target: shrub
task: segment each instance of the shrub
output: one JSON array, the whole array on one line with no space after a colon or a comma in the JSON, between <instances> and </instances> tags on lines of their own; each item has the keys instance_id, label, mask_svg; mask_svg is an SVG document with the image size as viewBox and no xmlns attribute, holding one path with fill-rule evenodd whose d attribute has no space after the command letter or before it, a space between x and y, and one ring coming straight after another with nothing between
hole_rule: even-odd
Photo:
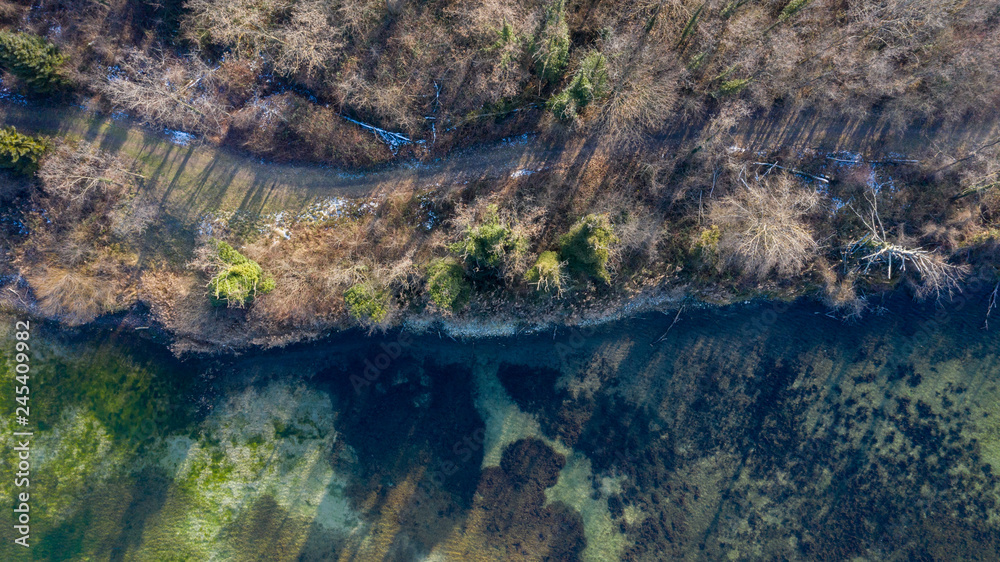
<instances>
[{"instance_id":1,"label":"shrub","mask_svg":"<svg viewBox=\"0 0 1000 562\"><path fill-rule=\"evenodd\" d=\"M715 97L722 97L736 94L743 90L750 82L751 78L746 78L744 79L734 79L723 82L720 86Z\"/></svg>"},{"instance_id":2,"label":"shrub","mask_svg":"<svg viewBox=\"0 0 1000 562\"><path fill-rule=\"evenodd\" d=\"M568 61L570 43L568 26L565 20L565 0L554 0L546 9L544 22L535 44L534 55L535 66L537 74L548 83L554 84L560 80L567 65Z\"/></svg>"},{"instance_id":3,"label":"shrub","mask_svg":"<svg viewBox=\"0 0 1000 562\"><path fill-rule=\"evenodd\" d=\"M676 105L681 99L680 89L684 79L682 67L674 52L657 47L655 43L644 41L637 37L625 35L613 37L602 47L607 66L608 81L612 86L608 87L607 99L602 102L601 114L603 122L604 135L620 143L629 144L637 142L652 131L661 129L665 124L677 119Z\"/></svg>"},{"instance_id":4,"label":"shrub","mask_svg":"<svg viewBox=\"0 0 1000 562\"><path fill-rule=\"evenodd\" d=\"M546 251L541 254L535 263L526 273L525 278L527 282L534 285L540 291L561 293L563 289L562 281L564 276L563 265L559 260L557 252L551 251Z\"/></svg>"},{"instance_id":5,"label":"shrub","mask_svg":"<svg viewBox=\"0 0 1000 562\"><path fill-rule=\"evenodd\" d=\"M722 233L718 246L726 262L757 278L764 278L773 271L781 275L798 274L818 247L804 216L819 200L819 196L814 189L801 189L789 176L783 175L744 185L733 194L723 198L713 204L709 215L712 222L719 226Z\"/></svg>"},{"instance_id":6,"label":"shrub","mask_svg":"<svg viewBox=\"0 0 1000 562\"><path fill-rule=\"evenodd\" d=\"M696 246L704 251L714 252L717 251L719 242L721 238L721 231L717 225L713 225L709 228L703 229L699 236Z\"/></svg>"},{"instance_id":7,"label":"shrub","mask_svg":"<svg viewBox=\"0 0 1000 562\"><path fill-rule=\"evenodd\" d=\"M344 298L350 314L355 318L359 320L367 319L375 323L379 323L387 317L389 310L389 297L385 292L377 290L367 283L357 283L344 292Z\"/></svg>"},{"instance_id":8,"label":"shrub","mask_svg":"<svg viewBox=\"0 0 1000 562\"><path fill-rule=\"evenodd\" d=\"M783 22L789 19L804 7L810 0L791 0L782 10L778 19Z\"/></svg>"},{"instance_id":9,"label":"shrub","mask_svg":"<svg viewBox=\"0 0 1000 562\"><path fill-rule=\"evenodd\" d=\"M571 81L562 92L552 97L549 103L549 107L558 118L566 120L573 119L593 101L605 97L610 91L608 72L606 60L602 54L596 51L592 51L583 60Z\"/></svg>"},{"instance_id":10,"label":"shrub","mask_svg":"<svg viewBox=\"0 0 1000 562\"><path fill-rule=\"evenodd\" d=\"M6 69L22 81L35 93L49 93L66 85L67 81L62 73L61 66L66 58L60 54L57 47L37 35L0 31L0 67Z\"/></svg>"},{"instance_id":11,"label":"shrub","mask_svg":"<svg viewBox=\"0 0 1000 562\"><path fill-rule=\"evenodd\" d=\"M15 128L12 126L0 129L0 168L9 168L19 173L29 175L33 174L38 170L39 162L48 147L42 139L18 133Z\"/></svg>"},{"instance_id":12,"label":"shrub","mask_svg":"<svg viewBox=\"0 0 1000 562\"><path fill-rule=\"evenodd\" d=\"M510 225L501 219L496 205L490 205L482 222L467 228L461 240L449 246L449 250L462 256L475 271L486 270L497 272L503 272L509 264L521 257L526 249L527 244L523 236Z\"/></svg>"},{"instance_id":13,"label":"shrub","mask_svg":"<svg viewBox=\"0 0 1000 562\"><path fill-rule=\"evenodd\" d=\"M226 242L218 241L216 248L216 259L219 270L209 283L214 304L220 305L224 303L231 307L244 307L258 295L271 292L275 287L274 278L264 272L258 263L245 257Z\"/></svg>"},{"instance_id":14,"label":"shrub","mask_svg":"<svg viewBox=\"0 0 1000 562\"><path fill-rule=\"evenodd\" d=\"M516 33L512 25L505 19L503 25L497 32L499 38L487 50L491 52L499 53L500 57L499 65L502 69L506 69L512 66L516 63L518 53L520 53L520 47L521 39Z\"/></svg>"},{"instance_id":15,"label":"shrub","mask_svg":"<svg viewBox=\"0 0 1000 562\"><path fill-rule=\"evenodd\" d=\"M443 309L451 311L456 311L462 307L468 299L471 292L471 288L464 275L464 270L460 263L453 258L439 258L431 262L428 268L428 291L431 301Z\"/></svg>"},{"instance_id":16,"label":"shrub","mask_svg":"<svg viewBox=\"0 0 1000 562\"><path fill-rule=\"evenodd\" d=\"M611 254L611 246L619 240L614 233L609 219L606 214L590 214L577 221L571 228L569 232L561 236L559 240L561 257L566 259L571 269L610 284L610 274L607 267Z\"/></svg>"}]
</instances>

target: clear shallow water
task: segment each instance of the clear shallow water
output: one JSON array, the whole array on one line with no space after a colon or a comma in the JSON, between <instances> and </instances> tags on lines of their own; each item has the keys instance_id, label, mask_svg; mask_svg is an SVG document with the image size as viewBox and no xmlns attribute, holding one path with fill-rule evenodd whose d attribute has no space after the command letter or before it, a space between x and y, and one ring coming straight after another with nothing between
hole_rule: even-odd
<instances>
[{"instance_id":1,"label":"clear shallow water","mask_svg":"<svg viewBox=\"0 0 1000 562\"><path fill-rule=\"evenodd\" d=\"M31 550L3 542L3 560L520 560L997 559L1000 452L1000 330L981 330L986 296L937 309L901 299L886 303L887 313L852 326L832 319L810 303L746 305L717 310L687 310L662 342L653 345L674 318L658 314L597 329L462 343L436 337L346 335L329 341L233 358L178 362L159 347L124 331L65 332L49 325L35 329L32 419L39 431L33 444ZM0 386L5 436L0 506L12 514L12 384Z\"/></svg>"}]
</instances>

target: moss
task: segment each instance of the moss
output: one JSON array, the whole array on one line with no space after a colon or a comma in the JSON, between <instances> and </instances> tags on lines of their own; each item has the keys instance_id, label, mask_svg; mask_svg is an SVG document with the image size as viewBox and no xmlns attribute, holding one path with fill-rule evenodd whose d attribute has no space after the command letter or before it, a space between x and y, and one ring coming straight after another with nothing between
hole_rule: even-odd
<instances>
[{"instance_id":1,"label":"moss","mask_svg":"<svg viewBox=\"0 0 1000 562\"><path fill-rule=\"evenodd\" d=\"M500 219L497 205L490 205L483 221L479 224L467 228L461 240L449 246L449 250L463 257L474 271L499 272L509 260L516 259L524 253L527 247L527 242L513 227Z\"/></svg>"},{"instance_id":2,"label":"moss","mask_svg":"<svg viewBox=\"0 0 1000 562\"><path fill-rule=\"evenodd\" d=\"M216 249L217 253L216 258L222 265L219 272L214 276L209 285L214 305L226 304L233 307L244 307L258 295L267 294L275 288L274 278L264 272L258 263L245 257L226 242L218 241Z\"/></svg>"},{"instance_id":3,"label":"moss","mask_svg":"<svg viewBox=\"0 0 1000 562\"><path fill-rule=\"evenodd\" d=\"M558 118L565 120L572 120L592 102L604 98L610 90L606 59L602 54L596 51L591 51L582 61L571 81L562 92L552 97L549 102L549 107Z\"/></svg>"},{"instance_id":4,"label":"moss","mask_svg":"<svg viewBox=\"0 0 1000 562\"><path fill-rule=\"evenodd\" d=\"M562 293L562 285L563 269L557 253L553 251L548 251L542 253L534 264L528 271L525 276L525 280L529 283L535 285L539 291Z\"/></svg>"},{"instance_id":5,"label":"moss","mask_svg":"<svg viewBox=\"0 0 1000 562\"><path fill-rule=\"evenodd\" d=\"M41 159L47 149L47 145L43 139L18 133L14 126L0 129L0 168L11 169L18 173L28 175L34 174L37 170Z\"/></svg>"},{"instance_id":6,"label":"moss","mask_svg":"<svg viewBox=\"0 0 1000 562\"><path fill-rule=\"evenodd\" d=\"M607 268L612 245L618 242L607 214L590 214L580 219L571 227L570 231L560 237L560 256L567 261L571 270L610 283L610 274Z\"/></svg>"},{"instance_id":7,"label":"moss","mask_svg":"<svg viewBox=\"0 0 1000 562\"><path fill-rule=\"evenodd\" d=\"M381 323L389 313L389 296L383 291L376 290L369 283L359 283L349 288L344 294L344 298L347 304L349 313L358 320L369 320L375 323Z\"/></svg>"},{"instance_id":8,"label":"moss","mask_svg":"<svg viewBox=\"0 0 1000 562\"><path fill-rule=\"evenodd\" d=\"M428 279L427 290L432 302L444 310L456 311L462 307L467 301L471 292L471 287L465 277L464 270L460 263L453 258L440 258L431 262L427 269Z\"/></svg>"}]
</instances>

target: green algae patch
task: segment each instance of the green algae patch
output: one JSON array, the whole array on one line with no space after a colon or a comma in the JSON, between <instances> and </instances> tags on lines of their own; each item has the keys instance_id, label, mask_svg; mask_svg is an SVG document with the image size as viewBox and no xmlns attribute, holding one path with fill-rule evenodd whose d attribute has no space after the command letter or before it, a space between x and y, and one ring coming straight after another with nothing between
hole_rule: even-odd
<instances>
[{"instance_id":1,"label":"green algae patch","mask_svg":"<svg viewBox=\"0 0 1000 562\"><path fill-rule=\"evenodd\" d=\"M273 548L268 539L277 537L272 533L256 534L248 530L262 526L261 521L278 520L286 522L279 541L295 553L305 547L312 527L318 526L343 540L361 523L345 497L346 479L334 473L328 459L338 435L333 426L333 414L329 399L325 394L286 384L274 383L262 390L250 389L232 397L197 427L197 437L175 436L165 439L165 453L158 466L174 480L162 511L154 519L138 555L155 557L180 536L189 556L205 559L217 557L244 559Z\"/></svg>"},{"instance_id":2,"label":"green algae patch","mask_svg":"<svg viewBox=\"0 0 1000 562\"><path fill-rule=\"evenodd\" d=\"M32 352L32 420L41 431L56 426L65 411L78 407L92 414L115 439L124 439L137 446L184 423L184 408L177 408L173 399L181 392L179 379L157 367L153 361L140 360L110 344L87 347L48 342L43 334L39 334ZM0 410L13 409L13 400L3 400Z\"/></svg>"},{"instance_id":3,"label":"green algae patch","mask_svg":"<svg viewBox=\"0 0 1000 562\"><path fill-rule=\"evenodd\" d=\"M608 560L619 560L627 543L625 536L620 532L619 527L611 518L608 508L607 495L603 493L595 494L591 483L594 478L590 460L575 451L567 459L566 465L560 471L558 480L555 485L545 490L546 505L556 502L561 502L575 509L582 517L587 545L582 554L582 560L598 562ZM620 492L620 483L615 482L610 492Z\"/></svg>"}]
</instances>

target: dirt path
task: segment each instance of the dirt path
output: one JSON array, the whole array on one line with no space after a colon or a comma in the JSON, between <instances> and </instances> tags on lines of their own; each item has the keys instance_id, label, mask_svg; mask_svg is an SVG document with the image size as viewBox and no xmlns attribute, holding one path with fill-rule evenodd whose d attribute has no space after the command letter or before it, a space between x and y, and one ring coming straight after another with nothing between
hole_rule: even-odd
<instances>
[{"instance_id":1,"label":"dirt path","mask_svg":"<svg viewBox=\"0 0 1000 562\"><path fill-rule=\"evenodd\" d=\"M299 210L318 200L336 196L355 197L398 186L431 187L436 185L457 184L484 177L495 177L522 169L536 170L564 151L541 147L531 139L504 143L484 149L462 151L444 161L427 163L405 162L372 171L348 172L324 166L269 163L248 154L195 141L186 145L177 143L170 134L137 124L129 119L100 115L74 107L42 108L0 105L0 123L16 126L21 132L40 133L74 139L84 139L136 162L147 177L149 186L178 219L195 220L206 212L222 209L260 213Z\"/></svg>"},{"instance_id":2,"label":"dirt path","mask_svg":"<svg viewBox=\"0 0 1000 562\"><path fill-rule=\"evenodd\" d=\"M207 212L223 209L260 213L301 210L318 200L336 196L356 197L399 186L422 188L460 184L479 179L542 169L579 167L594 151L594 145L582 142L559 146L547 146L532 138L467 149L435 163L402 162L380 170L350 173L323 166L268 163L237 151L196 142L185 145L174 142L170 134L137 124L128 118L115 118L74 107L34 107L0 104L0 121L26 131L87 140L135 161L149 179L149 188L174 218L190 225ZM875 156L893 153L933 155L937 151L955 159L1000 137L998 122L969 123L959 127L924 126L895 132L875 118L829 122L807 112L791 116L771 115L739 125L732 134L717 135L716 141L759 151L782 147L853 151ZM647 149L665 153L692 142L698 131L678 129L653 142Z\"/></svg>"}]
</instances>

